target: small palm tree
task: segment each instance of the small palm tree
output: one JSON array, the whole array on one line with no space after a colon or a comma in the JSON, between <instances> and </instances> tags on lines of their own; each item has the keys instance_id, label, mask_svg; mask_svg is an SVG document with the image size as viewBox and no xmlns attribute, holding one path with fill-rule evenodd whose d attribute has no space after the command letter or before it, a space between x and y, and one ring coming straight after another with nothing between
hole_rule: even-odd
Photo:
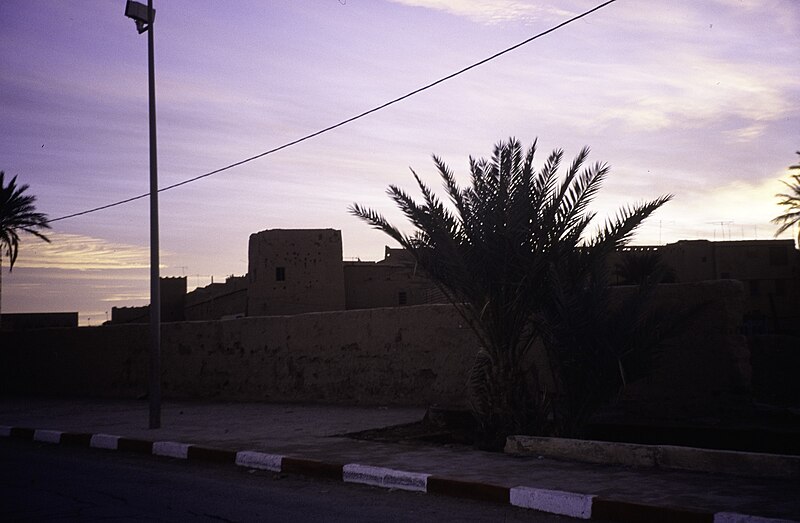
<instances>
[{"instance_id":1,"label":"small palm tree","mask_svg":"<svg viewBox=\"0 0 800 523\"><path fill-rule=\"evenodd\" d=\"M36 212L35 206L36 196L24 194L30 186L26 185L16 186L16 176L5 185L5 173L0 170L0 302L1 304L2 288L2 257L9 257L9 272L13 269L18 253L20 237L19 233L26 232L32 234L49 243L48 238L39 231L50 228L46 215Z\"/></svg>"},{"instance_id":2,"label":"small palm tree","mask_svg":"<svg viewBox=\"0 0 800 523\"><path fill-rule=\"evenodd\" d=\"M800 224L800 174L794 174L790 176L793 180L792 183L780 180L789 189L789 193L779 193L774 196L783 199L779 203L779 205L785 206L786 210L783 214L773 219L772 223L780 226L774 235L777 236L790 228L796 224ZM800 170L800 163L789 167L790 170ZM799 229L797 241L800 247L800 231ZM800 156L800 151L795 152Z\"/></svg>"},{"instance_id":3,"label":"small palm tree","mask_svg":"<svg viewBox=\"0 0 800 523\"><path fill-rule=\"evenodd\" d=\"M496 145L491 160L470 158L471 187L460 188L452 172L440 158L432 157L453 206L445 205L412 169L424 200L418 204L405 191L391 184L387 192L414 227L413 234L404 234L377 212L354 203L349 212L389 235L409 251L471 327L481 343L470 378L470 404L481 430L484 447L501 446L509 433L556 433L552 402L541 394L537 370L531 367L528 356L538 339L549 342L549 367L556 373L565 366L553 360L566 353L558 348L569 344L567 339L557 337L564 329L556 328L578 293L598 281L608 255L627 243L638 226L672 196L625 207L594 236L584 237L595 214L586 210L608 173L608 166L600 163L584 168L589 152L585 147L568 167L565 177L559 182L558 172L564 154L560 149L553 152L538 173L533 167L536 141L526 152L517 139Z\"/></svg>"}]
</instances>

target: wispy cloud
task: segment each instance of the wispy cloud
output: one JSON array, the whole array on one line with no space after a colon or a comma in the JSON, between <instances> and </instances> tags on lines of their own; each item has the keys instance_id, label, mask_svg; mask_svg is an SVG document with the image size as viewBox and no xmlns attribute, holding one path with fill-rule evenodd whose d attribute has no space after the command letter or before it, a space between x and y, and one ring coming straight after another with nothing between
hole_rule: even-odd
<instances>
[{"instance_id":1,"label":"wispy cloud","mask_svg":"<svg viewBox=\"0 0 800 523\"><path fill-rule=\"evenodd\" d=\"M631 127L646 130L656 130L669 127L697 127L722 118L737 117L750 122L781 119L793 108L781 79L783 71L769 65L762 65L756 69L746 64L727 63L704 56L688 53L674 54L667 60L659 60L659 70L641 70L639 64L627 71L620 71L620 78L624 78L625 87L614 94L627 97L628 105L616 104L614 108L600 115L607 120L620 120ZM744 128L753 127L749 122Z\"/></svg>"},{"instance_id":2,"label":"wispy cloud","mask_svg":"<svg viewBox=\"0 0 800 523\"><path fill-rule=\"evenodd\" d=\"M148 301L150 296L148 292L143 291L141 292L120 292L109 295L101 299L104 302L125 302L128 304L134 301L139 300L143 300Z\"/></svg>"},{"instance_id":3,"label":"wispy cloud","mask_svg":"<svg viewBox=\"0 0 800 523\"><path fill-rule=\"evenodd\" d=\"M758 122L747 126L738 128L727 132L726 134L732 141L739 142L750 142L762 136L767 127L764 123L758 123Z\"/></svg>"},{"instance_id":4,"label":"wispy cloud","mask_svg":"<svg viewBox=\"0 0 800 523\"><path fill-rule=\"evenodd\" d=\"M88 270L139 269L149 267L149 251L147 247L112 242L102 239L76 234L53 232L48 234L51 244L32 239L21 246L15 268L58 269L83 271Z\"/></svg>"},{"instance_id":5,"label":"wispy cloud","mask_svg":"<svg viewBox=\"0 0 800 523\"><path fill-rule=\"evenodd\" d=\"M551 5L547 5L540 2L535 3L511 0L493 0L489 1L479 0L392 0L396 3L417 7L432 9L446 12L456 16L464 17L479 23L494 24L511 21L531 22L536 20L570 16L574 13Z\"/></svg>"}]
</instances>

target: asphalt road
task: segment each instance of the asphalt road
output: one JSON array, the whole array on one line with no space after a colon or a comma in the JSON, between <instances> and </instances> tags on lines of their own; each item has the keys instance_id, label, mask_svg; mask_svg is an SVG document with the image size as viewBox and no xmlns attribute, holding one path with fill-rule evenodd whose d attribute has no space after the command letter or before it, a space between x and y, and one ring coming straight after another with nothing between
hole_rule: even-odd
<instances>
[{"instance_id":1,"label":"asphalt road","mask_svg":"<svg viewBox=\"0 0 800 523\"><path fill-rule=\"evenodd\" d=\"M94 449L67 447L2 438L0 442L0 521L94 521L104 519L127 521L309 521L332 522L370 521L437 522L449 521L502 522L567 522L576 520L512 507L425 494L386 490L372 487L251 470L240 467L193 462Z\"/></svg>"}]
</instances>

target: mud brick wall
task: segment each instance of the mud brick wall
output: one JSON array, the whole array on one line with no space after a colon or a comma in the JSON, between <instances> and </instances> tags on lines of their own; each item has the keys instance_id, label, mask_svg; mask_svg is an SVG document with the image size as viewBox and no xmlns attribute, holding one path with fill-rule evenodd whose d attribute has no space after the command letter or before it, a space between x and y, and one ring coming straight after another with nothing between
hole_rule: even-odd
<instances>
[{"instance_id":1,"label":"mud brick wall","mask_svg":"<svg viewBox=\"0 0 800 523\"><path fill-rule=\"evenodd\" d=\"M167 323L162 325L162 387L164 398L211 398L221 400L304 401L349 404L440 405L455 406L464 404L466 378L477 348L476 338L449 304L312 313L289 316L266 316L217 321ZM120 325L116 326L53 329L2 334L0 346L0 394L27 394L138 398L147 391L148 325ZM631 385L623 397L645 405L667 402L703 402L705 398L746 393L750 386L749 351L740 330L742 314L742 286L736 281L666 285L657 292L657 301L697 311L685 325L685 331L666 348L662 364L649 379Z\"/></svg>"}]
</instances>

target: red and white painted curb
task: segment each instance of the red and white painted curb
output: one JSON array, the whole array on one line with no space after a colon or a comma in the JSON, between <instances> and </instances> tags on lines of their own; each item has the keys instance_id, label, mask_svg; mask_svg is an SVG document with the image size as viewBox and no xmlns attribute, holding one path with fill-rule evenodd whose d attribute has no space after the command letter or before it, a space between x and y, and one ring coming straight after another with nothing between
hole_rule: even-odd
<instances>
[{"instance_id":1,"label":"red and white painted curb","mask_svg":"<svg viewBox=\"0 0 800 523\"><path fill-rule=\"evenodd\" d=\"M229 463L246 468L321 477L385 488L439 494L509 504L523 508L581 519L598 519L617 522L668 521L715 523L798 523L790 520L769 518L726 512L715 512L642 504L605 498L600 496L522 486L512 488L496 485L452 479L418 472L411 472L360 464L337 464L308 459L251 451L234 451L169 441L147 441L106 434L86 434L0 425L0 436L45 443L81 446L101 449L130 451L178 459Z\"/></svg>"},{"instance_id":2,"label":"red and white painted curb","mask_svg":"<svg viewBox=\"0 0 800 523\"><path fill-rule=\"evenodd\" d=\"M411 491L426 492L429 474L400 471L392 469L358 464L348 464L343 466L343 481L347 482L358 483L385 488L406 490Z\"/></svg>"}]
</instances>

